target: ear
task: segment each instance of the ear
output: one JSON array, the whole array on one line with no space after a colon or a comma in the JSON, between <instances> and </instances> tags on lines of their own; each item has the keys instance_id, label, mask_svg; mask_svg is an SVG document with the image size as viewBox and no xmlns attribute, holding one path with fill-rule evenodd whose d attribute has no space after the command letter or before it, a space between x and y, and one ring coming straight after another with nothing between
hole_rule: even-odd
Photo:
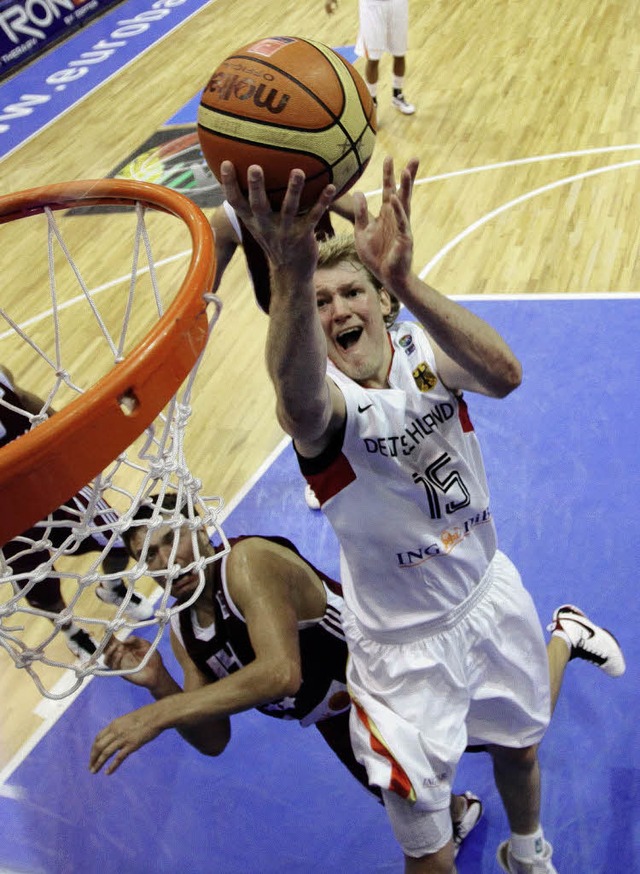
<instances>
[{"instance_id":1,"label":"ear","mask_svg":"<svg viewBox=\"0 0 640 874\"><path fill-rule=\"evenodd\" d=\"M392 306L391 299L389 294L385 288L379 288L379 294L380 304L383 317L387 317L391 312Z\"/></svg>"}]
</instances>

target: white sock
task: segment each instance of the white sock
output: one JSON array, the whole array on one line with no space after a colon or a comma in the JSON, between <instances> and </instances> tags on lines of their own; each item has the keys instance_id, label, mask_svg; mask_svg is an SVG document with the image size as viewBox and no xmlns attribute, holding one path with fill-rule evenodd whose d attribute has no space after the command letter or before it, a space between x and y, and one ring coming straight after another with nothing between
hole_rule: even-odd
<instances>
[{"instance_id":1,"label":"white sock","mask_svg":"<svg viewBox=\"0 0 640 874\"><path fill-rule=\"evenodd\" d=\"M375 83L367 83L367 87L372 98L376 98L377 96L378 83L377 82Z\"/></svg>"},{"instance_id":2,"label":"white sock","mask_svg":"<svg viewBox=\"0 0 640 874\"><path fill-rule=\"evenodd\" d=\"M393 87L394 91L402 91L403 89L404 77L394 76L393 77Z\"/></svg>"},{"instance_id":3,"label":"white sock","mask_svg":"<svg viewBox=\"0 0 640 874\"><path fill-rule=\"evenodd\" d=\"M509 841L511 851L514 857L521 860L532 860L544 854L545 846L545 842L542 828L540 826L535 833L528 835L520 835L511 833Z\"/></svg>"}]
</instances>

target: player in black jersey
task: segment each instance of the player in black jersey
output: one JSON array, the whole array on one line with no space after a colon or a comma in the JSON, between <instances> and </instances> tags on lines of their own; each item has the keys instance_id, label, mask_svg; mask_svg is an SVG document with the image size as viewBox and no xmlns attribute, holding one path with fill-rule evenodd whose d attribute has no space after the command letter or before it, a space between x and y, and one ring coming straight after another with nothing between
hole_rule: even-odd
<instances>
[{"instance_id":1,"label":"player in black jersey","mask_svg":"<svg viewBox=\"0 0 640 874\"><path fill-rule=\"evenodd\" d=\"M47 538L52 548L59 549L68 538L73 524L93 501L99 514L95 518L96 524L101 530L74 544L73 555L81 555L90 552L101 552L109 539L107 527L116 517L115 511L101 498L96 497L91 487L87 486L71 497L65 506L54 510L51 516L54 523L47 531L43 525L31 527L20 536L1 546L3 558L10 567L12 575L20 577L16 587L25 591L24 597L32 607L57 615L62 613L67 606L61 591L60 580L54 576L49 576L29 587L30 580L52 554L44 542ZM38 396L18 385L10 370L0 364L0 448L23 435L37 422L50 416L55 412ZM87 662L97 650L97 643L88 632L70 619L60 627L69 650L81 661ZM124 582L116 577L109 580L105 579L95 589L96 596L104 602L118 606L123 602L127 592ZM123 543L116 542L102 560L102 569L105 575L120 574L127 566L129 557ZM129 618L137 620L149 619L153 614L153 607L143 595L134 592L129 601L126 612ZM43 541L42 549L30 548L29 541Z\"/></svg>"}]
</instances>

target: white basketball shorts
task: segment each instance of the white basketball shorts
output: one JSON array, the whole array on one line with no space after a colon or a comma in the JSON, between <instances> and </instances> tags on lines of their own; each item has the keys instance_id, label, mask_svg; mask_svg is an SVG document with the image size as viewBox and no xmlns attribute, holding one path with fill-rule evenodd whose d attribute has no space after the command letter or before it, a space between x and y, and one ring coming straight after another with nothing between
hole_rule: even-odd
<instances>
[{"instance_id":1,"label":"white basketball shorts","mask_svg":"<svg viewBox=\"0 0 640 874\"><path fill-rule=\"evenodd\" d=\"M355 49L358 56L367 58L371 60L380 60L383 54L388 53L395 57L402 57L406 55L408 47L408 31L409 19L408 0L359 0L359 30Z\"/></svg>"},{"instance_id":2,"label":"white basketball shorts","mask_svg":"<svg viewBox=\"0 0 640 874\"><path fill-rule=\"evenodd\" d=\"M450 837L449 803L456 766L467 745L495 744L518 749L540 743L550 719L550 697L547 653L541 625L531 597L523 586L517 569L504 554L497 552L483 580L458 612L456 622L431 625L420 640L405 644L374 641L364 634L352 614L345 610L343 621L350 651L347 678L353 705L350 724L355 756L367 769L369 782L396 796L387 807L396 836L409 856L437 851Z\"/></svg>"}]
</instances>

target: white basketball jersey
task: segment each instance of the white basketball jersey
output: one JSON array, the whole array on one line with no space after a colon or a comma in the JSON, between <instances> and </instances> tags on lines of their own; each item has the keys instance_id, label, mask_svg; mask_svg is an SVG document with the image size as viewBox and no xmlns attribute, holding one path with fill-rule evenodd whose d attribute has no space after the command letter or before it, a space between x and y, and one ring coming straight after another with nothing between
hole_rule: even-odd
<instances>
[{"instance_id":1,"label":"white basketball jersey","mask_svg":"<svg viewBox=\"0 0 640 874\"><path fill-rule=\"evenodd\" d=\"M393 359L389 377L390 389L364 389L329 364L328 373L343 392L347 408L346 427L341 452L322 470L308 476L339 539L342 551L342 580L346 602L364 628L379 638L441 622L473 592L486 570L496 550L496 536L490 508L488 488L479 445L463 399L447 389L437 377L433 351L423 330L414 323L400 323L390 331Z\"/></svg>"}]
</instances>

